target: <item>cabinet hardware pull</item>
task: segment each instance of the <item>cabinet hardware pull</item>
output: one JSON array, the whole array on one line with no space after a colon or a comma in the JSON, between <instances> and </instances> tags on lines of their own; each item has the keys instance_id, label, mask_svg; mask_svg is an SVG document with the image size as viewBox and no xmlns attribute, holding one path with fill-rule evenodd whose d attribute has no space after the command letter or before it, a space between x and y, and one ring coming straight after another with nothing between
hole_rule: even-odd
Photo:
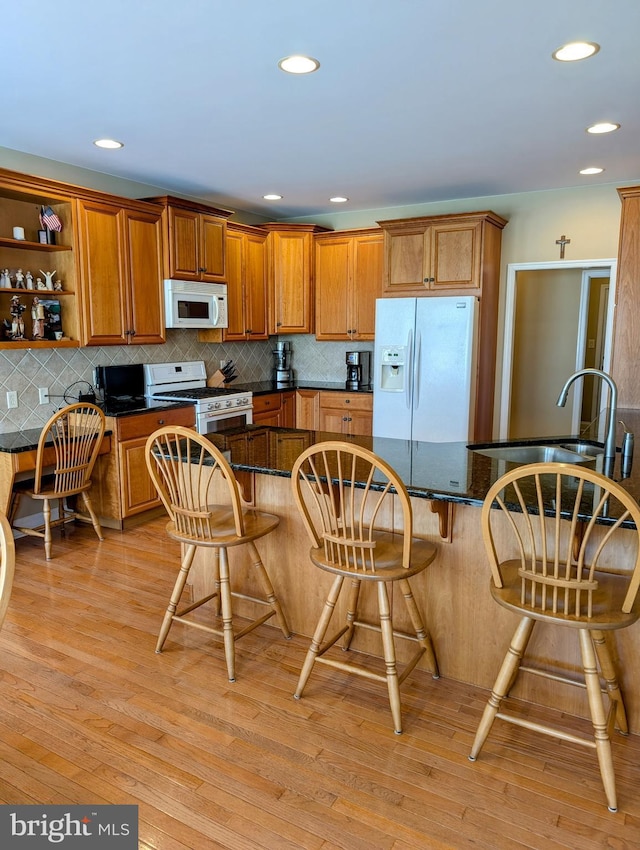
<instances>
[{"instance_id":1,"label":"cabinet hardware pull","mask_svg":"<svg viewBox=\"0 0 640 850\"><path fill-rule=\"evenodd\" d=\"M345 403L348 404L350 403L350 399L345 399Z\"/></svg>"},{"instance_id":2,"label":"cabinet hardware pull","mask_svg":"<svg viewBox=\"0 0 640 850\"><path fill-rule=\"evenodd\" d=\"M342 418L342 421L345 422L349 421L349 418L345 416L345 417Z\"/></svg>"},{"instance_id":3,"label":"cabinet hardware pull","mask_svg":"<svg viewBox=\"0 0 640 850\"><path fill-rule=\"evenodd\" d=\"M159 425L164 425L165 421L164 419L159 419L158 422Z\"/></svg>"}]
</instances>

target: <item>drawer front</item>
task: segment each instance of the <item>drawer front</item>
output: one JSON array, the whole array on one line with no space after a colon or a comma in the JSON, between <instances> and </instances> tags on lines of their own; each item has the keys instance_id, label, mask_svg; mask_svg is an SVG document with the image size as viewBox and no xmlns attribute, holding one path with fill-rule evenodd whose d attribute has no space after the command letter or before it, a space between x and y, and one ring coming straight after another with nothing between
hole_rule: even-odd
<instances>
[{"instance_id":1,"label":"drawer front","mask_svg":"<svg viewBox=\"0 0 640 850\"><path fill-rule=\"evenodd\" d=\"M366 393L345 393L324 391L320 393L320 406L323 408L335 408L343 410L354 410L372 411L373 399L372 394Z\"/></svg>"},{"instance_id":2,"label":"drawer front","mask_svg":"<svg viewBox=\"0 0 640 850\"><path fill-rule=\"evenodd\" d=\"M256 414L260 414L266 412L272 412L280 410L282 401L281 393L273 393L273 394L253 396L253 414L255 419Z\"/></svg>"},{"instance_id":3,"label":"drawer front","mask_svg":"<svg viewBox=\"0 0 640 850\"><path fill-rule=\"evenodd\" d=\"M195 425L195 406L190 405L183 408L178 408L167 410L159 410L142 414L117 418L116 423L119 442L123 441L148 436L163 425L182 425L188 427Z\"/></svg>"}]
</instances>

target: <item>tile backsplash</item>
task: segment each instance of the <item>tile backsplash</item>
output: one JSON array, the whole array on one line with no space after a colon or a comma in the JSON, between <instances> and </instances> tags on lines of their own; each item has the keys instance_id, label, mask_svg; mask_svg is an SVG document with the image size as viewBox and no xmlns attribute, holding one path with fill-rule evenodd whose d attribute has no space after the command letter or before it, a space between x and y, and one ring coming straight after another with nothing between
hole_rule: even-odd
<instances>
[{"instance_id":1,"label":"tile backsplash","mask_svg":"<svg viewBox=\"0 0 640 850\"><path fill-rule=\"evenodd\" d=\"M273 358L271 353L277 339L289 340L292 350L292 364L296 377L312 381L342 381L346 378L345 355L346 350L373 350L373 343L319 342L311 335L295 335L276 337L264 342L244 342L213 344L199 342L195 330L168 330L165 345L89 347L74 349L55 348L47 349L3 349L0 353L0 433L41 427L60 406L77 400L79 391L85 393L92 381L93 367L102 365L195 360L205 360L208 375L217 369L221 360L233 360L236 364L240 382L262 381L271 379ZM38 387L48 387L51 400L49 404L39 405ZM7 409L7 391L17 391L18 408Z\"/></svg>"}]
</instances>

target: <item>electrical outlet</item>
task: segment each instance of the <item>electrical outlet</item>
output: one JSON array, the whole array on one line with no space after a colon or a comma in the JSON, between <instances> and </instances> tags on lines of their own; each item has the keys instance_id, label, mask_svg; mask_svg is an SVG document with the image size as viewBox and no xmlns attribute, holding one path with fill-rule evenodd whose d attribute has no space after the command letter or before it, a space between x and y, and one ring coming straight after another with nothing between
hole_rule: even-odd
<instances>
[{"instance_id":1,"label":"electrical outlet","mask_svg":"<svg viewBox=\"0 0 640 850\"><path fill-rule=\"evenodd\" d=\"M13 409L18 407L18 396L17 391L7 391L6 395L7 403L7 409Z\"/></svg>"},{"instance_id":2,"label":"electrical outlet","mask_svg":"<svg viewBox=\"0 0 640 850\"><path fill-rule=\"evenodd\" d=\"M39 404L44 405L49 403L49 390L46 386L38 388L39 398Z\"/></svg>"}]
</instances>

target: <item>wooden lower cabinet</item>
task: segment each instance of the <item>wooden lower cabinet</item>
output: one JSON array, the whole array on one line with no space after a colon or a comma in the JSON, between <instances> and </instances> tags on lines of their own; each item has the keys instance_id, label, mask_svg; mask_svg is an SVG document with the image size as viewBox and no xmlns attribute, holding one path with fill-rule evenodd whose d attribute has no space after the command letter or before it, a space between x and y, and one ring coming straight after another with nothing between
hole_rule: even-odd
<instances>
[{"instance_id":1,"label":"wooden lower cabinet","mask_svg":"<svg viewBox=\"0 0 640 850\"><path fill-rule=\"evenodd\" d=\"M119 417L107 417L107 429L113 432L110 453L98 458L93 476L92 497L93 505L103 524L108 527L123 528L126 520L151 509L158 508L161 504L147 471L145 455L145 447L148 436L163 425L181 425L192 428L195 424L195 408L191 404L184 407Z\"/></svg>"},{"instance_id":2,"label":"wooden lower cabinet","mask_svg":"<svg viewBox=\"0 0 640 850\"><path fill-rule=\"evenodd\" d=\"M344 393L332 391L321 391L319 395L319 429L323 431L332 431L340 434L368 436L372 434L373 395L366 393Z\"/></svg>"},{"instance_id":3,"label":"wooden lower cabinet","mask_svg":"<svg viewBox=\"0 0 640 850\"><path fill-rule=\"evenodd\" d=\"M296 394L294 390L253 396L253 424L292 428L296 427Z\"/></svg>"},{"instance_id":4,"label":"wooden lower cabinet","mask_svg":"<svg viewBox=\"0 0 640 850\"><path fill-rule=\"evenodd\" d=\"M320 394L318 390L303 390L299 389L296 393L296 427L301 429L318 430L319 426L319 402Z\"/></svg>"}]
</instances>

